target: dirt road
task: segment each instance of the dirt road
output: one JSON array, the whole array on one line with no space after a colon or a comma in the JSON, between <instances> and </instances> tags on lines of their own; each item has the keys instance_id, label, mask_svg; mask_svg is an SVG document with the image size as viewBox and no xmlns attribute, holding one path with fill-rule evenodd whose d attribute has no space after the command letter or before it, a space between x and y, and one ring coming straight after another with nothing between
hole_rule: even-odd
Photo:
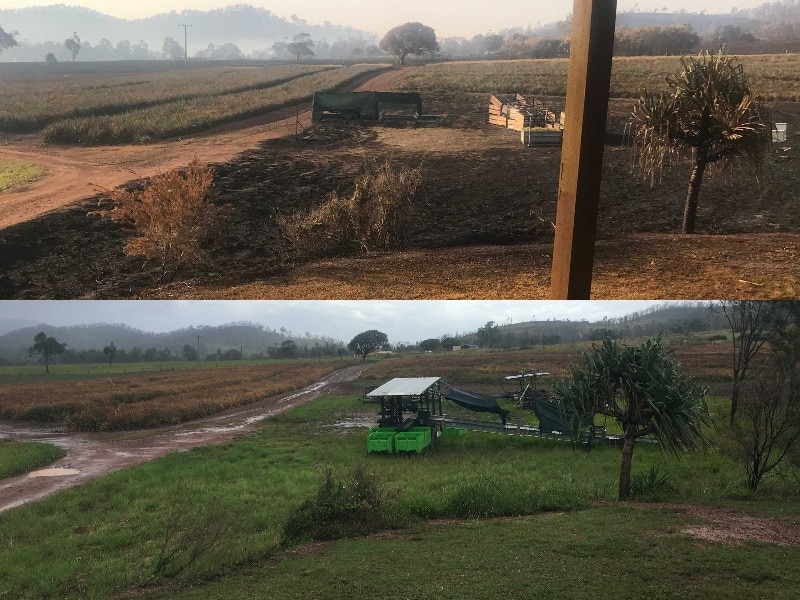
<instances>
[{"instance_id":1,"label":"dirt road","mask_svg":"<svg viewBox=\"0 0 800 600\"><path fill-rule=\"evenodd\" d=\"M215 128L198 135L139 146L63 147L44 145L41 135L0 134L0 161L28 162L39 165L46 170L46 175L40 180L11 191L0 193L0 229L28 220L94 195L101 189L110 189L130 181L147 177L185 165L195 157L202 163L226 162L239 153L256 147L262 141L293 135L298 121L305 127L310 123L310 110L298 112L292 107L232 124ZM407 67L382 73L356 86L356 90L389 90Z\"/></svg>"},{"instance_id":2,"label":"dirt road","mask_svg":"<svg viewBox=\"0 0 800 600\"><path fill-rule=\"evenodd\" d=\"M248 406L229 410L215 415L173 427L143 431L88 434L84 433L65 433L52 429L0 424L0 439L5 437L18 441L40 441L54 444L66 450L66 456L52 464L40 477L37 472L0 480L0 512L46 497L59 491L73 487L106 474L158 458L171 452L224 442L254 429L261 421L317 398L339 383L352 380L361 374L369 365L357 365L342 369L301 390L266 398ZM64 470L61 476L45 476L48 469Z\"/></svg>"}]
</instances>

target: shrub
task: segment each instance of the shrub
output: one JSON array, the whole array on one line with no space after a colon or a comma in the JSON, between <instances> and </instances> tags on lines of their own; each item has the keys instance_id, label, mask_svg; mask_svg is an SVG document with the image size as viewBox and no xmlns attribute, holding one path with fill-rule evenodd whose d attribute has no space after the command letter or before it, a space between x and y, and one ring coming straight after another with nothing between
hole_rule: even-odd
<instances>
[{"instance_id":1,"label":"shrub","mask_svg":"<svg viewBox=\"0 0 800 600\"><path fill-rule=\"evenodd\" d=\"M335 479L330 469L326 469L324 479L315 496L306 501L292 513L284 528L282 542L284 546L307 541L336 539L361 535L385 529L389 524L385 515L386 497L377 475L368 471L366 467L362 465L355 469L349 478L342 480Z\"/></svg>"},{"instance_id":2,"label":"shrub","mask_svg":"<svg viewBox=\"0 0 800 600\"><path fill-rule=\"evenodd\" d=\"M659 467L654 465L649 471L636 473L631 480L631 497L639 500L650 501L660 500L665 495L674 489L669 479L668 474L659 472Z\"/></svg>"},{"instance_id":3,"label":"shrub","mask_svg":"<svg viewBox=\"0 0 800 600\"><path fill-rule=\"evenodd\" d=\"M405 233L411 223L414 196L421 182L421 168L397 167L387 160L375 171L362 174L355 182L355 189L350 197L341 197L334 190L323 204L307 212L297 213L281 220L281 226L292 245L300 254L308 257L329 256L395 249L402 246Z\"/></svg>"},{"instance_id":4,"label":"shrub","mask_svg":"<svg viewBox=\"0 0 800 600\"><path fill-rule=\"evenodd\" d=\"M164 576L171 577L176 576L199 561L203 557L222 544L231 531L234 520L234 516L222 507L218 500L213 498L198 506L193 500L201 490L186 489L180 494L171 499L168 506L168 514L165 522L157 556L154 557L152 571L154 577Z\"/></svg>"},{"instance_id":5,"label":"shrub","mask_svg":"<svg viewBox=\"0 0 800 600\"><path fill-rule=\"evenodd\" d=\"M130 191L119 187L111 191L110 197L115 206L111 209L94 213L120 221L131 223L139 235L125 245L125 254L157 260L164 268L197 261L201 255L201 242L206 239L218 228L221 216L219 211L208 199L213 177L212 168L202 165L195 159L183 170L176 170L154 176L143 190Z\"/></svg>"}]
</instances>

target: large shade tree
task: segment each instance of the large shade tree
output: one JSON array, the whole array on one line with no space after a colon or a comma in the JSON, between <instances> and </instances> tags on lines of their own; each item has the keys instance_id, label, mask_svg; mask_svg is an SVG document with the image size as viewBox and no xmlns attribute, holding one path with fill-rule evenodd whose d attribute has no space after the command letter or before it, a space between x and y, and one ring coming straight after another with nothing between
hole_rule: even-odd
<instances>
[{"instance_id":1,"label":"large shade tree","mask_svg":"<svg viewBox=\"0 0 800 600\"><path fill-rule=\"evenodd\" d=\"M600 414L616 420L622 428L625 438L622 453L619 481L619 500L629 499L632 460L636 440L644 436L653 436L664 450L676 453L704 445L708 441L703 426L711 422L704 399L705 391L687 374L658 337L649 339L638 346L631 346L607 339L600 345L593 344L591 350L583 353L582 361L573 367L571 379L558 382L554 388L565 410L575 414L575 436L579 433L578 428L585 416Z\"/></svg>"},{"instance_id":2,"label":"large shade tree","mask_svg":"<svg viewBox=\"0 0 800 600\"><path fill-rule=\"evenodd\" d=\"M0 51L19 45L15 38L15 32L7 32L0 26Z\"/></svg>"},{"instance_id":3,"label":"large shade tree","mask_svg":"<svg viewBox=\"0 0 800 600\"><path fill-rule=\"evenodd\" d=\"M64 353L66 346L53 337L48 337L43 331L34 336L34 343L29 349L29 355L33 356L36 354L41 355L44 360L46 368L46 373L49 373L49 365L53 358Z\"/></svg>"},{"instance_id":4,"label":"large shade tree","mask_svg":"<svg viewBox=\"0 0 800 600\"><path fill-rule=\"evenodd\" d=\"M362 361L366 359L367 355L383 348L388 344L388 336L384 333L377 330L368 330L357 335L350 341L347 347L353 353L362 357Z\"/></svg>"},{"instance_id":5,"label":"large shade tree","mask_svg":"<svg viewBox=\"0 0 800 600\"><path fill-rule=\"evenodd\" d=\"M314 42L311 38L310 34L306 33L298 33L293 38L292 42L286 45L286 50L296 57L299 62L302 56L314 56L313 45L314 47Z\"/></svg>"},{"instance_id":6,"label":"large shade tree","mask_svg":"<svg viewBox=\"0 0 800 600\"><path fill-rule=\"evenodd\" d=\"M419 56L425 53L434 53L439 51L439 45L437 41L435 31L430 27L417 22L410 22L393 28L387 32L379 44L380 49L398 58L398 62L401 66L409 54Z\"/></svg>"},{"instance_id":7,"label":"large shade tree","mask_svg":"<svg viewBox=\"0 0 800 600\"><path fill-rule=\"evenodd\" d=\"M77 33L74 33L73 38L67 38L64 43L65 48L70 51L72 56L72 60L74 63L81 49L81 41Z\"/></svg>"},{"instance_id":8,"label":"large shade tree","mask_svg":"<svg viewBox=\"0 0 800 600\"><path fill-rule=\"evenodd\" d=\"M682 58L680 71L666 78L671 90L657 94L644 92L634 109L633 118L636 127L634 137L635 159L652 184L671 156L682 148L693 150L692 168L685 203L682 229L684 233L694 233L700 188L707 169L711 164L737 161L758 167L761 161L769 132L763 112L752 93L742 66L721 51L717 54L703 53L696 57Z\"/></svg>"}]
</instances>

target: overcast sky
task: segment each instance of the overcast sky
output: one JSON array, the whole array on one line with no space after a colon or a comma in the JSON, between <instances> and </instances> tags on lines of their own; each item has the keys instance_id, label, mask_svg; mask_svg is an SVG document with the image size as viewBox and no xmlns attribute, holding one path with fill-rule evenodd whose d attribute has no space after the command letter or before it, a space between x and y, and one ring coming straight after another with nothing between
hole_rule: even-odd
<instances>
[{"instance_id":1,"label":"overcast sky","mask_svg":"<svg viewBox=\"0 0 800 600\"><path fill-rule=\"evenodd\" d=\"M473 35L510 27L543 24L563 19L573 9L573 2L566 0L539 1L525 0L505 0L501 2L454 0L404 0L377 3L360 0L247 0L247 4L267 9L285 18L295 14L313 25L327 21L337 24L353 26L380 36L393 26L410 21L420 21L434 28L440 37ZM88 7L106 14L132 19L187 9L206 10L237 4L232 0L141 0L130 2L115 0L77 0L74 4ZM666 9L672 13L684 9L690 12L729 13L734 6L740 9L750 8L764 4L763 0L670 0L617 0L618 11L631 10L635 5L640 12ZM54 1L2 0L2 8L14 8L58 4Z\"/></svg>"},{"instance_id":2,"label":"overcast sky","mask_svg":"<svg viewBox=\"0 0 800 600\"><path fill-rule=\"evenodd\" d=\"M416 342L430 337L474 331L490 320L501 324L554 318L595 321L603 318L623 316L663 302L637 301L334 301L30 301L0 301L0 320L18 319L56 326L102 323L123 323L138 329L154 332L163 332L191 326L218 325L239 321L251 321L276 329L284 327L298 336L308 332L347 341L360 332L370 329L377 329L387 334L391 343Z\"/></svg>"}]
</instances>

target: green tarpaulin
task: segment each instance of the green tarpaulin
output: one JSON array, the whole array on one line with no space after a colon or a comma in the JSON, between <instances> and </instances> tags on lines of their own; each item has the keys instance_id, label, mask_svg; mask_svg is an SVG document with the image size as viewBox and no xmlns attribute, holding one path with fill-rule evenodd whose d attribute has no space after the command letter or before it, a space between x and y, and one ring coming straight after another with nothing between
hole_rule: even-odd
<instances>
[{"instance_id":1,"label":"green tarpaulin","mask_svg":"<svg viewBox=\"0 0 800 600\"><path fill-rule=\"evenodd\" d=\"M325 112L361 119L378 120L382 109L414 106L417 115L422 115L422 105L420 93L414 92L383 92L367 91L365 92L345 92L341 93L329 92L316 92L313 97L312 104L312 121L321 121Z\"/></svg>"}]
</instances>

